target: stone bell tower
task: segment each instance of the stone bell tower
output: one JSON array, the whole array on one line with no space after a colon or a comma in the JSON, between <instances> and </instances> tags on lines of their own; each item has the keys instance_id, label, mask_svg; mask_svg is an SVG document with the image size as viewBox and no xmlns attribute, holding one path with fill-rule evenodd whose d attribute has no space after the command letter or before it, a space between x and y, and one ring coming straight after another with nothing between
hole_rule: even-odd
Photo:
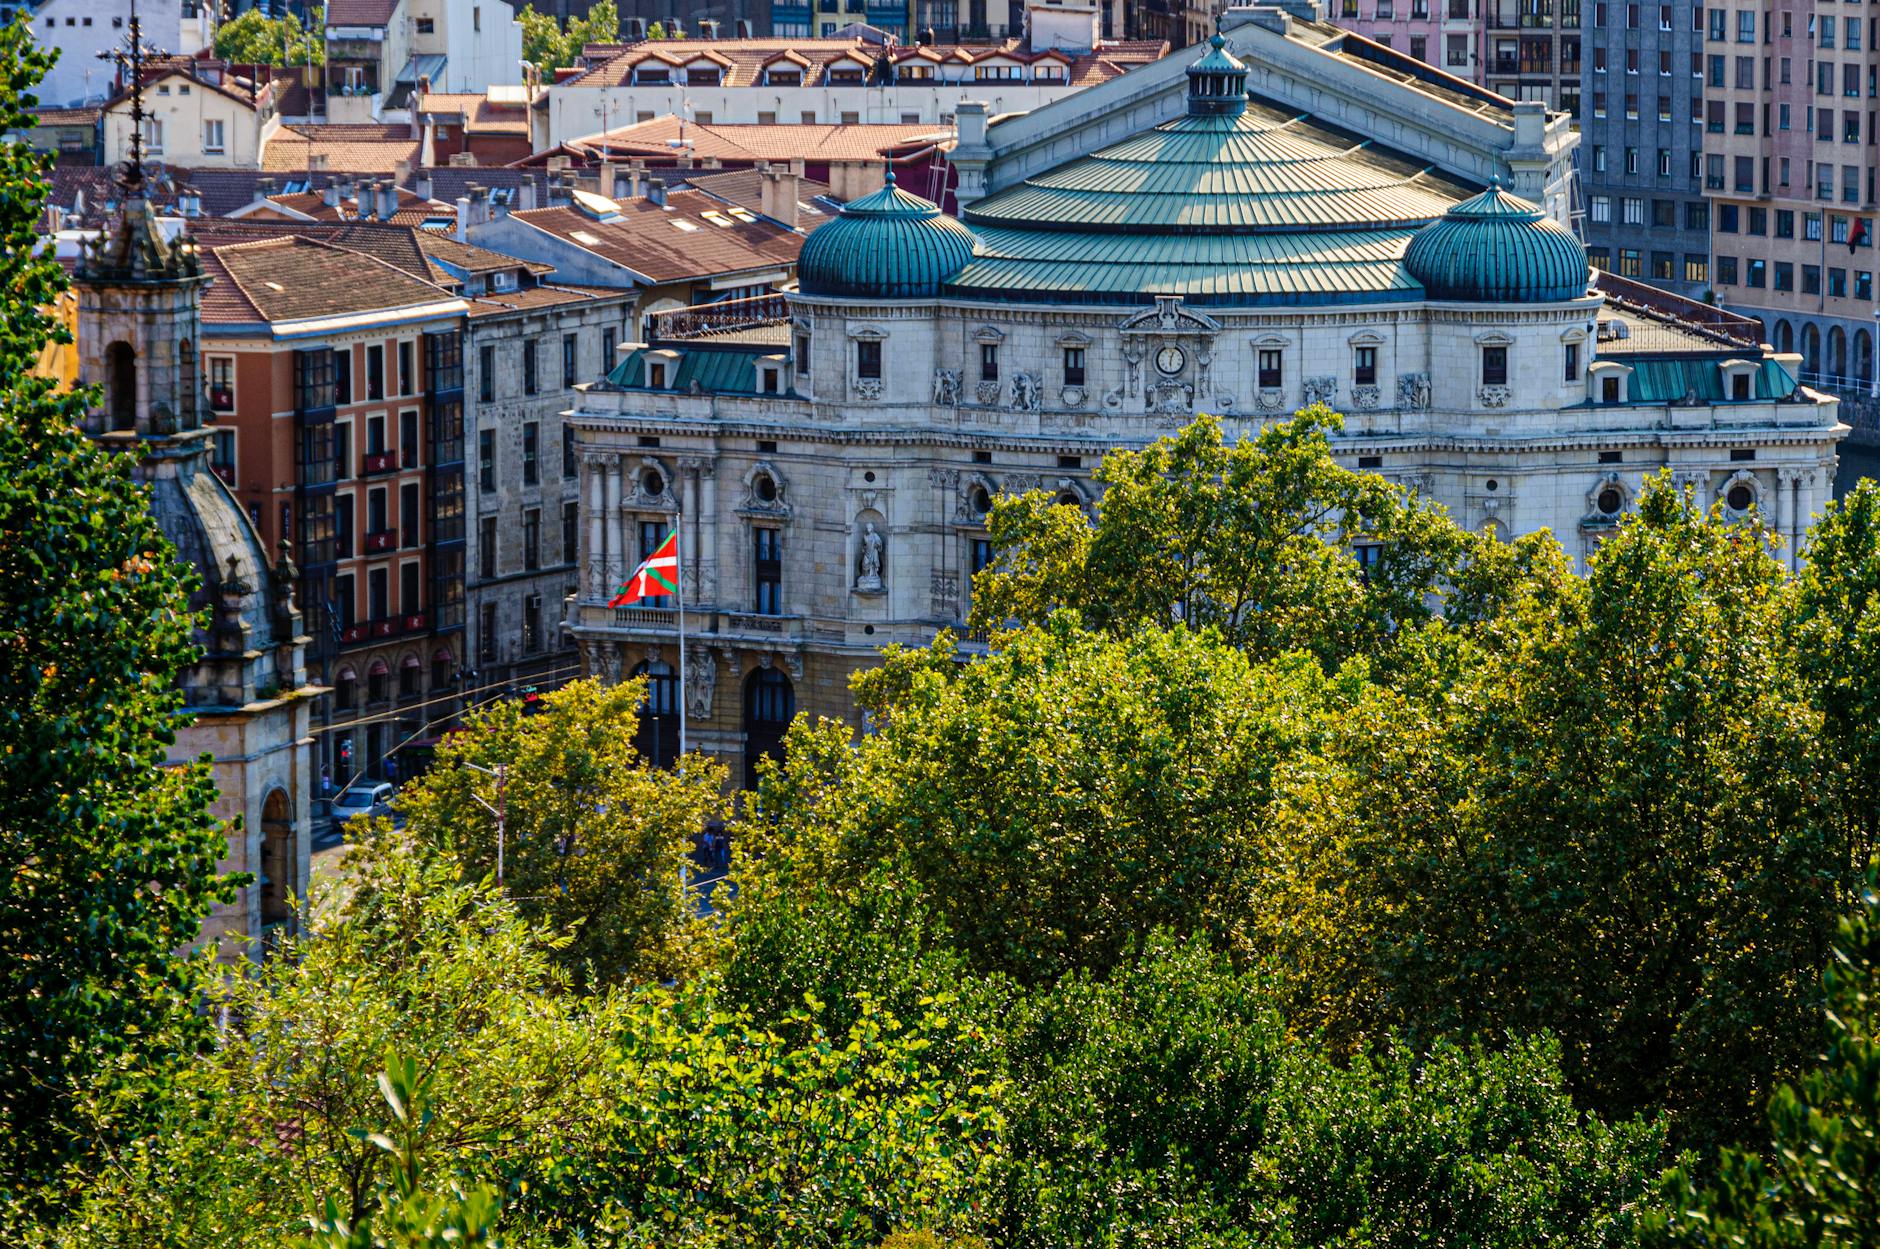
<instances>
[{"instance_id":1,"label":"stone bell tower","mask_svg":"<svg viewBox=\"0 0 1880 1249\"><path fill-rule=\"evenodd\" d=\"M310 855L311 703L322 690L307 683L300 612L292 599L296 573L290 562L269 560L258 531L209 462L216 428L204 425L199 374L202 290L208 283L196 248L177 222L159 221L145 196L140 144L134 141L131 154L117 172L120 209L84 250L73 279L78 301L77 342L81 381L101 387L100 403L85 418L85 429L103 448L137 457L133 475L148 491L150 508L181 559L192 565L200 582L190 604L198 613L198 660L178 676L193 721L179 730L171 758L179 763L210 754L219 794L215 812L228 823L228 854L222 870L253 874L238 899L209 918L203 932L224 959L261 956L268 936L299 923L291 899L306 892ZM134 116L141 112L139 32L131 18Z\"/></svg>"}]
</instances>

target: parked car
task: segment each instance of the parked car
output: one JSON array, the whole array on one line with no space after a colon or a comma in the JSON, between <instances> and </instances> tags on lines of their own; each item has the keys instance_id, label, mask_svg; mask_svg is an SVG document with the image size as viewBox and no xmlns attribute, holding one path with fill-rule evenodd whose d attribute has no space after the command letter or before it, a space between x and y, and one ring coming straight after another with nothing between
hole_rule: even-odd
<instances>
[{"instance_id":1,"label":"parked car","mask_svg":"<svg viewBox=\"0 0 1880 1249\"><path fill-rule=\"evenodd\" d=\"M387 816L392 814L389 803L397 791L388 783L359 781L334 798L332 805L332 815L335 825L343 825L354 819Z\"/></svg>"}]
</instances>

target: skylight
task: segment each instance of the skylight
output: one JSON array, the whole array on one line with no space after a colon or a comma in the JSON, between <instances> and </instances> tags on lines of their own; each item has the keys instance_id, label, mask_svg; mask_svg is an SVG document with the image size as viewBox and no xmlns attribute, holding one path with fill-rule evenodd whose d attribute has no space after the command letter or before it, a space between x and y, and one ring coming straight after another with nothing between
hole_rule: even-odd
<instances>
[{"instance_id":1,"label":"skylight","mask_svg":"<svg viewBox=\"0 0 1880 1249\"><path fill-rule=\"evenodd\" d=\"M700 227L695 223L687 220L675 218L671 222L675 227L684 232L696 232Z\"/></svg>"},{"instance_id":2,"label":"skylight","mask_svg":"<svg viewBox=\"0 0 1880 1249\"><path fill-rule=\"evenodd\" d=\"M601 241L598 237L584 230L572 230L570 235L574 240L588 247L595 247L600 245Z\"/></svg>"}]
</instances>

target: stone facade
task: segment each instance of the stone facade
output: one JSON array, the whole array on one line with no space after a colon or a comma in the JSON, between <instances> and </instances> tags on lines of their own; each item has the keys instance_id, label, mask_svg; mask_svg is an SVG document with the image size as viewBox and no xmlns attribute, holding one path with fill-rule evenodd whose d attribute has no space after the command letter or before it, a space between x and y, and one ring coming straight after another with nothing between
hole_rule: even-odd
<instances>
[{"instance_id":1,"label":"stone facade","mask_svg":"<svg viewBox=\"0 0 1880 1249\"><path fill-rule=\"evenodd\" d=\"M486 313L496 298L479 302L470 318L467 345L471 406L467 601L470 634L467 658L473 688L529 683L532 678L563 680L579 661L563 624L566 600L575 587L575 530L572 512L578 500L578 468L570 428L565 436L562 415L577 397L572 385L604 375L617 346L631 336L635 294L625 291L570 294L570 301L524 310ZM523 352L535 352L535 394L527 393Z\"/></svg>"}]
</instances>

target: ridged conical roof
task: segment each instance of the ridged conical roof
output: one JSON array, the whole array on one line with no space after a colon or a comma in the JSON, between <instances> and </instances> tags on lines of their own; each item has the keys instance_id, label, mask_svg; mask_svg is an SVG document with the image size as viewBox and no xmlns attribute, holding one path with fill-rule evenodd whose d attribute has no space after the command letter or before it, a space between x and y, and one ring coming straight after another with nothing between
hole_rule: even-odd
<instances>
[{"instance_id":1,"label":"ridged conical roof","mask_svg":"<svg viewBox=\"0 0 1880 1249\"><path fill-rule=\"evenodd\" d=\"M1590 276L1585 248L1574 236L1530 202L1503 191L1495 179L1488 190L1451 208L1442 219L1415 233L1404 255L1404 266L1433 299L1472 302L1552 302L1584 296Z\"/></svg>"},{"instance_id":2,"label":"ridged conical roof","mask_svg":"<svg viewBox=\"0 0 1880 1249\"><path fill-rule=\"evenodd\" d=\"M805 294L871 298L920 298L936 296L944 282L973 259L977 243L971 231L932 202L899 189L890 170L883 189L843 206L836 219L818 228L803 244L798 261L799 287Z\"/></svg>"}]
</instances>

